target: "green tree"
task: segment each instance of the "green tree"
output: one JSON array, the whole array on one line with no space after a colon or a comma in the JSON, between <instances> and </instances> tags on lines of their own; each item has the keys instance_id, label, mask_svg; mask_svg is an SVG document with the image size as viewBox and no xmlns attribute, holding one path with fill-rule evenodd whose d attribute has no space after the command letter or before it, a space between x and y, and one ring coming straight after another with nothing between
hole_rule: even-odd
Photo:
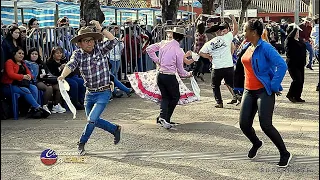
<instances>
[{"instance_id":1,"label":"green tree","mask_svg":"<svg viewBox=\"0 0 320 180\"><path fill-rule=\"evenodd\" d=\"M99 0L80 0L80 17L83 18L88 23L92 20L96 20L100 22L98 23L102 23L105 19L105 17L102 11L101 10Z\"/></svg>"},{"instance_id":2,"label":"green tree","mask_svg":"<svg viewBox=\"0 0 320 180\"><path fill-rule=\"evenodd\" d=\"M177 18L177 14L180 1L181 0L161 0L162 12L162 22L164 23L168 20L172 20L173 23L175 23Z\"/></svg>"},{"instance_id":3,"label":"green tree","mask_svg":"<svg viewBox=\"0 0 320 180\"><path fill-rule=\"evenodd\" d=\"M240 28L243 26L241 26L242 24L245 16L246 10L247 12L248 7L251 3L251 0L241 0L242 3L241 8L241 12L240 16L239 21L238 23Z\"/></svg>"}]
</instances>

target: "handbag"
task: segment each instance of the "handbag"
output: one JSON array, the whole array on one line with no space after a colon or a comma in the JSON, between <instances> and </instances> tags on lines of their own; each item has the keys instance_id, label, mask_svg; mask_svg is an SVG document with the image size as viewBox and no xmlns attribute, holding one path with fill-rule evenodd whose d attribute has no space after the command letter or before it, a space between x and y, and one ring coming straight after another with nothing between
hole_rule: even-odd
<instances>
[{"instance_id":1,"label":"handbag","mask_svg":"<svg viewBox=\"0 0 320 180\"><path fill-rule=\"evenodd\" d=\"M45 75L42 79L41 77L41 82L42 80L45 84L49 84L53 85L58 84L57 78L58 77L51 74L47 74L49 75Z\"/></svg>"},{"instance_id":2,"label":"handbag","mask_svg":"<svg viewBox=\"0 0 320 180\"><path fill-rule=\"evenodd\" d=\"M15 79L12 83L12 85L16 85L16 86L29 88L30 84L30 81L25 79L24 79L20 81L16 80Z\"/></svg>"}]
</instances>

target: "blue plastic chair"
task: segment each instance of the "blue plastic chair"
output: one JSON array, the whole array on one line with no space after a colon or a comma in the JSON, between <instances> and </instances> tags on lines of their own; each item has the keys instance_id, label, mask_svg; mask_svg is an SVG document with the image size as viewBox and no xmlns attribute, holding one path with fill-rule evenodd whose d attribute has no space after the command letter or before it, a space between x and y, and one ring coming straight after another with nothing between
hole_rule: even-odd
<instances>
[{"instance_id":1,"label":"blue plastic chair","mask_svg":"<svg viewBox=\"0 0 320 180\"><path fill-rule=\"evenodd\" d=\"M44 92L42 90L38 90L38 101L37 101L40 106L44 105L43 104L43 96Z\"/></svg>"},{"instance_id":2,"label":"blue plastic chair","mask_svg":"<svg viewBox=\"0 0 320 180\"><path fill-rule=\"evenodd\" d=\"M10 87L12 101L12 105L13 111L14 120L18 120L19 115L18 104L18 100L20 96L21 95L17 93L13 93L12 86L13 85L9 85Z\"/></svg>"},{"instance_id":3,"label":"blue plastic chair","mask_svg":"<svg viewBox=\"0 0 320 180\"><path fill-rule=\"evenodd\" d=\"M10 87L12 101L12 105L13 111L14 120L18 120L19 116L19 109L18 100L21 95L17 93L13 93L12 86L11 84ZM42 107L43 99L43 94L44 92L40 90L38 90L38 102Z\"/></svg>"}]
</instances>

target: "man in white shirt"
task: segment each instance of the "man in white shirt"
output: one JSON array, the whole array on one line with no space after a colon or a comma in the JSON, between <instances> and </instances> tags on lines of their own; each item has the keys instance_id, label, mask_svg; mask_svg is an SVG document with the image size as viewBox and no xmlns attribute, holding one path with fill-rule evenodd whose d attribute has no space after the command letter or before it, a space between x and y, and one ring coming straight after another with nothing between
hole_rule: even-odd
<instances>
[{"instance_id":1,"label":"man in white shirt","mask_svg":"<svg viewBox=\"0 0 320 180\"><path fill-rule=\"evenodd\" d=\"M233 15L230 15L233 25L233 30L231 33L228 23L221 23L217 26L219 26L218 31L216 32L217 36L205 44L200 50L199 55L212 61L212 86L215 99L217 103L216 108L223 108L223 103L220 90L221 81L224 79L225 83L233 89L233 77L234 73L233 62L231 51L231 47L232 41L234 37L238 32L238 24L236 20ZM214 29L213 31L217 31L217 27L213 26L212 29Z\"/></svg>"}]
</instances>

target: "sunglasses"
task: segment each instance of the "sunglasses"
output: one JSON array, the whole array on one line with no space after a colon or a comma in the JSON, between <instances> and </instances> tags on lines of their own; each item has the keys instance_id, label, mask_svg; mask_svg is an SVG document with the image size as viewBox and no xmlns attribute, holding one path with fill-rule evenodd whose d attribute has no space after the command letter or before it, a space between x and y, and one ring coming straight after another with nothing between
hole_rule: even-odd
<instances>
[{"instance_id":1,"label":"sunglasses","mask_svg":"<svg viewBox=\"0 0 320 180\"><path fill-rule=\"evenodd\" d=\"M22 30L24 31L21 31L21 33L26 33L26 30Z\"/></svg>"},{"instance_id":2,"label":"sunglasses","mask_svg":"<svg viewBox=\"0 0 320 180\"><path fill-rule=\"evenodd\" d=\"M32 24L35 25L39 25L39 23L35 23L37 24Z\"/></svg>"}]
</instances>

